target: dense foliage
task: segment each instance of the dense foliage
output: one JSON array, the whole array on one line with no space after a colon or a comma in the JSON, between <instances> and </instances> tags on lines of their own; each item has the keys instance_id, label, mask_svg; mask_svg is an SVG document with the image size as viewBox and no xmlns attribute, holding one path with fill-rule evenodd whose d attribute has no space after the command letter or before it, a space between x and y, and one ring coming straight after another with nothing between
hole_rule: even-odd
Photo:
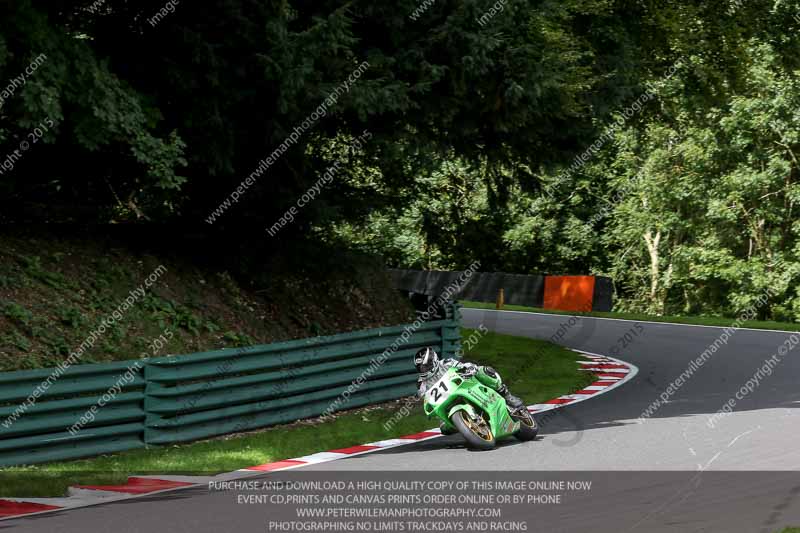
<instances>
[{"instance_id":1,"label":"dense foliage","mask_svg":"<svg viewBox=\"0 0 800 533\"><path fill-rule=\"evenodd\" d=\"M596 136L561 165L541 166L538 175L545 188L531 192L515 182L509 189L507 201L498 206L481 177L488 169L471 170L454 157L418 180L423 190L402 209L375 211L364 224L343 223L335 232L374 251L383 251L398 265L441 269L462 268L476 257L491 269L530 273L598 273L612 276L618 293L618 308L655 313L735 315L766 295L769 303L758 308L759 317L800 321L800 226L795 205L800 199L800 84L799 42L800 6L754 2L737 8L681 4L649 10L636 21L650 38L632 46L640 51L633 56L653 58L638 69L638 90L606 115L596 115Z\"/></svg>"},{"instance_id":2,"label":"dense foliage","mask_svg":"<svg viewBox=\"0 0 800 533\"><path fill-rule=\"evenodd\" d=\"M796 222L800 101L800 4L771 1L730 2L625 0L440 0L423 4L417 0L211 0L200 5L160 0L22 0L0 5L0 221L157 222L217 232L232 242L246 240L279 253L281 242L301 237L381 253L394 265L452 269L480 260L484 269L524 272L605 273L614 278L622 307L653 312L736 313L769 288L772 297L762 316L800 319L800 298L794 284L800 265L800 223Z\"/></svg>"}]
</instances>

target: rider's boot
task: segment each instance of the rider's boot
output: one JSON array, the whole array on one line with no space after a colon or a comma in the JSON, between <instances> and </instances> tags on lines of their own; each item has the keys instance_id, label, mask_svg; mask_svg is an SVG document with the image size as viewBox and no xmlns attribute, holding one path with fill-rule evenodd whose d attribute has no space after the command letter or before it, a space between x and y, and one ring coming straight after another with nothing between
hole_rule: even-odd
<instances>
[{"instance_id":1,"label":"rider's boot","mask_svg":"<svg viewBox=\"0 0 800 533\"><path fill-rule=\"evenodd\" d=\"M513 395L505 384L504 384L496 391L503 396L508 406L510 411L515 412L526 407L523 401L519 398Z\"/></svg>"}]
</instances>

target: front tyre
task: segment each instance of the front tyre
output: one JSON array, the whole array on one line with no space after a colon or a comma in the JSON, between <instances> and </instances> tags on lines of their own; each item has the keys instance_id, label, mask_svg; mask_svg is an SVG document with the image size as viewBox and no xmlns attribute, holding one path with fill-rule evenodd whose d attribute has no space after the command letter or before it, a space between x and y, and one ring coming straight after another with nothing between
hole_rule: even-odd
<instances>
[{"instance_id":1,"label":"front tyre","mask_svg":"<svg viewBox=\"0 0 800 533\"><path fill-rule=\"evenodd\" d=\"M514 418L520 422L520 428L514 436L521 441L530 441L535 439L538 434L539 427L531 413L526 410L522 413Z\"/></svg>"},{"instance_id":2,"label":"front tyre","mask_svg":"<svg viewBox=\"0 0 800 533\"><path fill-rule=\"evenodd\" d=\"M474 420L466 410L460 410L452 415L451 421L465 439L469 447L480 450L490 450L495 448L496 444L496 440L486 420L479 416L478 420Z\"/></svg>"}]
</instances>

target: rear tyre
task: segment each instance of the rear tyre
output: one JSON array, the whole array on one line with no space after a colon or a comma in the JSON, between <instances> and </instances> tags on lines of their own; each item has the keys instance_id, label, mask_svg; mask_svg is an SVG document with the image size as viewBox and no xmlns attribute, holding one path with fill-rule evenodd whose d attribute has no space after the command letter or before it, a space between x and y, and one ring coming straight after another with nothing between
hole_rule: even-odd
<instances>
[{"instance_id":1,"label":"rear tyre","mask_svg":"<svg viewBox=\"0 0 800 533\"><path fill-rule=\"evenodd\" d=\"M519 415L514 418L520 422L520 428L514 436L521 441L530 441L535 439L538 434L539 427L531 413L524 409L524 411Z\"/></svg>"},{"instance_id":2,"label":"rear tyre","mask_svg":"<svg viewBox=\"0 0 800 533\"><path fill-rule=\"evenodd\" d=\"M460 410L452 415L451 421L463 436L467 442L468 447L480 450L490 450L495 448L496 444L496 440L490 429L488 422L481 417L474 421L466 410Z\"/></svg>"}]
</instances>

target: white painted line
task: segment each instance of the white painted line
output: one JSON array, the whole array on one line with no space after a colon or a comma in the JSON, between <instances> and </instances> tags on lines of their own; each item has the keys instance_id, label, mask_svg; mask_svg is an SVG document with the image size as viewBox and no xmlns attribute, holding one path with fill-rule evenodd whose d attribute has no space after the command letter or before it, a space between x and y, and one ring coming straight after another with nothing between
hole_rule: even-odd
<instances>
[{"instance_id":1,"label":"white painted line","mask_svg":"<svg viewBox=\"0 0 800 533\"><path fill-rule=\"evenodd\" d=\"M348 456L348 454L337 453L331 452L319 452L314 454L306 456L298 457L290 460L297 461L301 461L310 464L316 464L335 460L343 458Z\"/></svg>"},{"instance_id":2,"label":"white painted line","mask_svg":"<svg viewBox=\"0 0 800 533\"><path fill-rule=\"evenodd\" d=\"M238 470L237 472L248 473L240 477L247 477L262 476L274 472L291 470L307 466L307 465L311 463L306 463L298 462L297 464L286 466L273 470L266 471L260 470L252 470L253 467ZM295 461L300 459L289 459L285 461Z\"/></svg>"},{"instance_id":3,"label":"white painted line","mask_svg":"<svg viewBox=\"0 0 800 533\"><path fill-rule=\"evenodd\" d=\"M33 498L25 498L3 497L0 499L10 501L22 503L30 503L48 505L66 508L73 508L76 502L76 498L72 497ZM22 516L31 516L27 514Z\"/></svg>"},{"instance_id":4,"label":"white painted line","mask_svg":"<svg viewBox=\"0 0 800 533\"><path fill-rule=\"evenodd\" d=\"M198 476L176 475L137 475L134 477L145 479L150 479L188 483L198 483L205 484L210 481L219 480L219 476Z\"/></svg>"},{"instance_id":5,"label":"white painted line","mask_svg":"<svg viewBox=\"0 0 800 533\"><path fill-rule=\"evenodd\" d=\"M365 445L372 446L377 446L383 448L412 443L417 441L409 439L403 439L397 438L399 439L391 439L369 443Z\"/></svg>"},{"instance_id":6,"label":"white painted line","mask_svg":"<svg viewBox=\"0 0 800 533\"><path fill-rule=\"evenodd\" d=\"M421 433L435 433L437 434L417 439L407 439L401 438L384 440L365 444L368 446L378 446L382 449L370 450L354 454L350 454L350 456L360 455L364 453L371 453L381 451L385 449L417 443L441 437L443 436L439 428L423 430Z\"/></svg>"},{"instance_id":7,"label":"white painted line","mask_svg":"<svg viewBox=\"0 0 800 533\"><path fill-rule=\"evenodd\" d=\"M596 396L596 394L571 394L569 395L565 395L558 398L560 399L564 399L581 400L589 398ZM608 387L603 387L603 389L604 389Z\"/></svg>"},{"instance_id":8,"label":"white painted line","mask_svg":"<svg viewBox=\"0 0 800 533\"><path fill-rule=\"evenodd\" d=\"M87 489L72 487L68 487L67 493L70 498L74 497L83 500L100 500L105 501L109 499L116 499L122 495L126 495L128 493L123 493L116 491L108 491L91 489Z\"/></svg>"},{"instance_id":9,"label":"white painted line","mask_svg":"<svg viewBox=\"0 0 800 533\"><path fill-rule=\"evenodd\" d=\"M581 319L586 318L596 320L618 321L643 323L659 325L669 325L689 327L710 328L725 329L733 326L719 326L663 322L644 320L598 317L578 315L566 315L535 312L485 309L462 307L460 311L490 312L509 313L544 316L551 317L570 317L574 316ZM739 327L734 329L743 330L789 334L798 333L797 331Z\"/></svg>"},{"instance_id":10,"label":"white painted line","mask_svg":"<svg viewBox=\"0 0 800 533\"><path fill-rule=\"evenodd\" d=\"M215 478L216 481L225 481L236 480L242 478L249 477L253 474L254 470L244 469L240 469L240 470L218 474Z\"/></svg>"}]
</instances>

